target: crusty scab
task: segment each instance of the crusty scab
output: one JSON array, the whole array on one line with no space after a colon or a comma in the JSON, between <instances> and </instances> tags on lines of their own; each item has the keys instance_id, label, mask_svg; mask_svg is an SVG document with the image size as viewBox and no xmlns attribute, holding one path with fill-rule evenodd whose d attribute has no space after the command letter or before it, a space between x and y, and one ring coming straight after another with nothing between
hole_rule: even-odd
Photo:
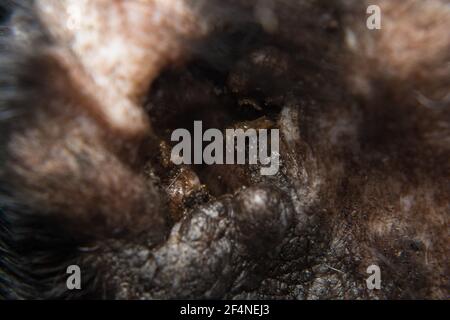
<instances>
[{"instance_id":1,"label":"crusty scab","mask_svg":"<svg viewBox=\"0 0 450 320\"><path fill-rule=\"evenodd\" d=\"M450 79L450 9L445 0L370 0L382 9L382 30L366 29L368 1L272 0L263 1L113 0L38 0L16 2L7 8L12 13L2 32L0 59L0 111L1 129L0 298L287 298L291 299L420 298L446 298L448 293L448 233L450 134L449 89ZM232 166L176 166L167 159L170 131L179 127L190 129L194 120L202 120L207 128L280 128L280 171L274 176L261 176L258 165ZM65 285L66 267L77 263L83 270L83 291L68 291ZM367 266L374 264L381 266L382 291L366 289Z\"/></svg>"}]
</instances>

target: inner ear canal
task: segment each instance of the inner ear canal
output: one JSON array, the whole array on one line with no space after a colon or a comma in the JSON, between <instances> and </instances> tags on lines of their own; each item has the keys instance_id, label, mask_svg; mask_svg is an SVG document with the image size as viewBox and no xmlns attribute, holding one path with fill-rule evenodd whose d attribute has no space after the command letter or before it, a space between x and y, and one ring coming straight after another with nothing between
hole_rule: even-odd
<instances>
[{"instance_id":1,"label":"inner ear canal","mask_svg":"<svg viewBox=\"0 0 450 320\"><path fill-rule=\"evenodd\" d=\"M190 133L192 146L194 142L194 121L202 121L202 133L211 128L218 129L224 132L226 128L231 127L235 119L232 111L234 102L232 98L224 92L224 87L217 84L214 79L197 75L189 66L181 70L166 70L154 84L146 106L155 133L160 141L160 154L154 158L152 164L164 185L174 184L176 179L182 175L186 175L187 170L193 171L188 176L196 175L201 185L205 186L208 192L214 196L218 196L228 191L221 183L220 178L211 176L208 172L208 166L194 164L177 166L170 162L170 157L173 146L179 142L171 142L171 135L175 129L186 129ZM202 152L208 143L202 143ZM192 152L192 161L195 156Z\"/></svg>"},{"instance_id":2,"label":"inner ear canal","mask_svg":"<svg viewBox=\"0 0 450 320\"><path fill-rule=\"evenodd\" d=\"M225 129L245 128L247 123L250 128L259 129L251 125L259 125L262 119L274 119L278 117L279 110L275 108L270 109L255 107L253 104L263 99L258 95L252 96L247 104L229 89L229 76L237 62L257 48L265 45L267 39L258 27L253 26L223 34L214 35L208 40L203 43L198 53L194 52L192 60L182 68L166 68L152 85L145 107L150 119L155 134L160 141L161 152L153 158L152 165L155 169L155 173L161 180L164 187L176 184L177 177L185 176L186 169L192 171L198 178L201 185L205 186L209 194L215 197L231 193L244 186L249 186L250 181L245 178L248 170L247 166L239 165L212 165L200 164L182 165L183 170L170 163L170 156L172 147L179 142L171 142L171 135L175 129L185 129L190 132L192 144L194 140L194 121L202 121L202 133L211 128L220 130L225 138ZM211 142L202 142L202 153L205 147Z\"/></svg>"}]
</instances>

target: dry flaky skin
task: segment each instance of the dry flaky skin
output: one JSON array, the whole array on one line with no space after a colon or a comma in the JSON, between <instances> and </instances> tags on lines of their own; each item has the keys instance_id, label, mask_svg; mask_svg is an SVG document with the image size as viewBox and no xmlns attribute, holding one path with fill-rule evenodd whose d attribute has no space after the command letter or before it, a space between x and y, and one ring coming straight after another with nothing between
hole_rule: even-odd
<instances>
[{"instance_id":1,"label":"dry flaky skin","mask_svg":"<svg viewBox=\"0 0 450 320\"><path fill-rule=\"evenodd\" d=\"M12 20L12 40L2 57L2 86L17 86L18 93L9 98L2 87L2 103L25 113L16 123L9 122L2 176L4 199L0 247L0 297L13 298L103 297L108 298L284 298L288 299L425 298L447 298L449 289L448 268L450 117L448 96L450 41L450 9L446 1L390 0L371 1L383 9L382 31L369 31L365 26L367 4L362 1L246 1L211 2L145 1L60 1L38 0L30 10L19 9ZM280 128L281 167L276 176L261 176L259 166L175 166L170 163L170 132L177 127L192 128L192 120L203 120L205 128ZM65 291L65 267L77 262L84 271L82 293ZM368 291L366 268L376 263L382 270L382 290ZM163 70L167 64L184 61L186 66ZM21 54L11 59L14 47ZM24 46L35 48L32 52L25 51Z\"/></svg>"}]
</instances>

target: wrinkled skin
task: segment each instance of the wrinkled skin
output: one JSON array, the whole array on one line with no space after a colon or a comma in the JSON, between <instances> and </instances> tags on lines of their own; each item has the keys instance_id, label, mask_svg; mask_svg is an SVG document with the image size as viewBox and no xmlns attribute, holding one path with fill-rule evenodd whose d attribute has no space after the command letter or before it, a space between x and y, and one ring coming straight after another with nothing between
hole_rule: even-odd
<instances>
[{"instance_id":1,"label":"wrinkled skin","mask_svg":"<svg viewBox=\"0 0 450 320\"><path fill-rule=\"evenodd\" d=\"M228 299L358 299L447 298L449 290L448 267L450 120L448 95L450 46L450 11L444 0L427 3L405 0L403 4L380 0L384 16L383 30L371 32L364 28L366 6L360 1L343 1L332 5L317 1L268 1L260 8L244 0L199 6L187 2L208 27L191 24L190 11L180 13L187 26L145 25L162 43L158 54L126 55L127 60L110 75L107 67L92 65L91 56L78 47L70 49L64 34L31 33L40 28L52 30L54 21L27 9L11 20L30 36L25 41L13 33L11 43L26 41L39 48L34 52L21 53L11 77L19 78L18 92L4 106L25 111L5 125L7 134L2 165L3 210L0 249L0 296L6 298L95 298L138 299L221 298ZM170 162L170 133L178 127L192 129L193 120L202 120L207 128L280 128L280 170L275 176L261 176L259 165L176 166ZM75 263L83 270L83 290L74 292L65 290L66 267ZM57 46L72 52L94 77L106 75L109 82L90 83L67 54L46 49ZM368 290L366 268L374 263L381 268L382 290ZM131 121L118 121L110 111L116 101L131 117ZM142 41L124 37L133 45ZM13 47L6 47L5 61ZM152 43L142 46L152 51Z\"/></svg>"}]
</instances>

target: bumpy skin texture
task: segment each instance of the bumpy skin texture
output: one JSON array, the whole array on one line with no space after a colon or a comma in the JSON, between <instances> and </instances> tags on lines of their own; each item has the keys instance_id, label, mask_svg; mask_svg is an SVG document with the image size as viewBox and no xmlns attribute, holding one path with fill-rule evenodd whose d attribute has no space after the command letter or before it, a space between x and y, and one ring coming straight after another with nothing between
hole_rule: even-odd
<instances>
[{"instance_id":1,"label":"bumpy skin texture","mask_svg":"<svg viewBox=\"0 0 450 320\"><path fill-rule=\"evenodd\" d=\"M225 1L62 1L17 2L2 36L0 64L0 118L2 122L0 253L0 297L8 299L33 298L89 298L144 299L200 298L357 299L447 298L449 290L448 268L450 121L448 90L450 82L450 9L446 1L386 0L371 1L382 8L382 30L369 31L365 26L367 2L361 1ZM259 166L174 166L170 161L170 133L179 126L191 129L193 120L203 120L205 128L280 128L280 171L274 176L261 176ZM66 290L66 267L76 263L82 268L82 291ZM367 266L378 264L382 273L382 290L367 290ZM65 24L77 8L90 14Z\"/></svg>"}]
</instances>

